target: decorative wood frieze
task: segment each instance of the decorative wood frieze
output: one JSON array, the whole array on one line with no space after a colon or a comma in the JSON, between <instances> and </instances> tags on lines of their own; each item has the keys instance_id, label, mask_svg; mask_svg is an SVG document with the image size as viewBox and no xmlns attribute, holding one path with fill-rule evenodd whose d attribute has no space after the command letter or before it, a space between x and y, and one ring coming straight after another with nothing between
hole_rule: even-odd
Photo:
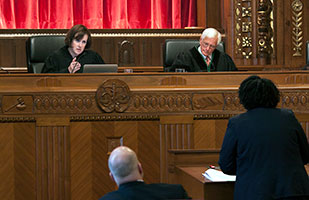
<instances>
[{"instance_id":1,"label":"decorative wood frieze","mask_svg":"<svg viewBox=\"0 0 309 200\"><path fill-rule=\"evenodd\" d=\"M35 95L33 104L34 106L34 113L40 114L45 113L82 113L97 112L97 108L95 100L95 94L86 94L88 93L80 94L71 94L55 93L53 94L45 94Z\"/></svg>"},{"instance_id":2,"label":"decorative wood frieze","mask_svg":"<svg viewBox=\"0 0 309 200\"><path fill-rule=\"evenodd\" d=\"M134 94L133 93L131 106L129 107L128 111L137 112L165 112L176 111L174 112L181 111L188 111L192 110L192 94L188 93L155 93L144 93L140 94L136 93L138 94Z\"/></svg>"},{"instance_id":3,"label":"decorative wood frieze","mask_svg":"<svg viewBox=\"0 0 309 200\"><path fill-rule=\"evenodd\" d=\"M258 53L258 57L265 58L269 58L273 51L273 33L272 24L273 20L271 16L272 14L273 7L273 3L269 0L259 0L257 8L257 29Z\"/></svg>"},{"instance_id":4,"label":"decorative wood frieze","mask_svg":"<svg viewBox=\"0 0 309 200\"><path fill-rule=\"evenodd\" d=\"M236 42L235 49L236 55L237 57L241 56L246 59L250 59L252 55L252 4L251 0L235 0L234 5L235 9L234 16L235 20L234 25L235 23L235 38Z\"/></svg>"},{"instance_id":5,"label":"decorative wood frieze","mask_svg":"<svg viewBox=\"0 0 309 200\"><path fill-rule=\"evenodd\" d=\"M103 111L108 113L113 112L117 112L121 113L125 111L128 108L130 99L130 90L128 86L124 81L116 79L109 79L104 82L97 90L96 95L96 101L98 105Z\"/></svg>"},{"instance_id":6,"label":"decorative wood frieze","mask_svg":"<svg viewBox=\"0 0 309 200\"><path fill-rule=\"evenodd\" d=\"M293 49L294 53L293 55L294 57L298 56L302 56L302 52L301 52L303 44L302 40L303 38L303 27L302 29L303 23L303 4L301 0L294 0L291 5L292 19L292 23L293 27L292 32L292 37Z\"/></svg>"},{"instance_id":7,"label":"decorative wood frieze","mask_svg":"<svg viewBox=\"0 0 309 200\"><path fill-rule=\"evenodd\" d=\"M114 115L90 115L76 116L72 116L70 117L70 121L128 121L135 120L133 121L139 120L137 121L147 120L151 120L151 121L155 120L159 120L160 116L155 114L129 114L119 115L112 114Z\"/></svg>"},{"instance_id":8,"label":"decorative wood frieze","mask_svg":"<svg viewBox=\"0 0 309 200\"><path fill-rule=\"evenodd\" d=\"M309 92L307 91L294 91L292 92L282 92L281 95L281 107L286 108L293 109L294 112L302 112L309 109Z\"/></svg>"}]
</instances>

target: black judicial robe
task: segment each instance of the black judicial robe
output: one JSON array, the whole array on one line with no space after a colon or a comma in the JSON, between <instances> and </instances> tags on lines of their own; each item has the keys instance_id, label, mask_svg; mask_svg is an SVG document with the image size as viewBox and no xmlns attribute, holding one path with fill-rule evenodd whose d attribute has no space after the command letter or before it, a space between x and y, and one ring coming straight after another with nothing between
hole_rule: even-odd
<instances>
[{"instance_id":1,"label":"black judicial robe","mask_svg":"<svg viewBox=\"0 0 309 200\"><path fill-rule=\"evenodd\" d=\"M188 51L179 53L176 58L171 67L167 68L167 71L174 72L176 68L183 68L187 70L185 71L192 72L207 72L207 66L205 61L203 57L199 52L197 48L198 47L193 47ZM210 65L210 71L236 71L238 70L230 56L216 49L213 52L212 56L212 61Z\"/></svg>"},{"instance_id":2,"label":"black judicial robe","mask_svg":"<svg viewBox=\"0 0 309 200\"><path fill-rule=\"evenodd\" d=\"M68 46L65 46L46 58L45 63L42 70L42 73L69 73L68 68L73 59L71 55L68 50ZM104 62L100 55L95 52L91 50L85 49L81 54L77 56L77 60L81 65L81 66L80 70L75 73L82 73L84 64L104 64Z\"/></svg>"}]
</instances>

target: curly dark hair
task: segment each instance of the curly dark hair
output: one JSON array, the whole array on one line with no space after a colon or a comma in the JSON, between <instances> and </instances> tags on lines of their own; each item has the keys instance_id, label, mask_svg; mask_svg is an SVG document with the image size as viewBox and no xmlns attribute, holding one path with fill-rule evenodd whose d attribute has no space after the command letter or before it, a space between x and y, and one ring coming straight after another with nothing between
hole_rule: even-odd
<instances>
[{"instance_id":1,"label":"curly dark hair","mask_svg":"<svg viewBox=\"0 0 309 200\"><path fill-rule=\"evenodd\" d=\"M238 91L240 102L247 110L253 109L258 107L275 108L280 100L280 95L279 91L275 85L271 80L264 78L260 78L259 76L253 75L244 80L241 84Z\"/></svg>"},{"instance_id":2,"label":"curly dark hair","mask_svg":"<svg viewBox=\"0 0 309 200\"><path fill-rule=\"evenodd\" d=\"M85 36L83 35L88 35L88 38L87 43L85 47L87 49L91 47L91 45L92 41L90 31L83 25L79 24L74 26L67 32L65 40L65 44L70 47L73 40L75 39L79 40L83 38Z\"/></svg>"}]
</instances>

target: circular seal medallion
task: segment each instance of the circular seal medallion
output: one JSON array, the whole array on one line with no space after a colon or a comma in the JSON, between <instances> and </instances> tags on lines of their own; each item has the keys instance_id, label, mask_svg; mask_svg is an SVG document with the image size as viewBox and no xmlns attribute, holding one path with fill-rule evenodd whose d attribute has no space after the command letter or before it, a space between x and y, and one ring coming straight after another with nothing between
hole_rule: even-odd
<instances>
[{"instance_id":1,"label":"circular seal medallion","mask_svg":"<svg viewBox=\"0 0 309 200\"><path fill-rule=\"evenodd\" d=\"M99 107L105 112L119 112L119 113L123 112L128 108L130 99L130 91L128 85L123 81L116 79L110 79L105 81L102 85L100 85L96 92L96 101Z\"/></svg>"},{"instance_id":2,"label":"circular seal medallion","mask_svg":"<svg viewBox=\"0 0 309 200\"><path fill-rule=\"evenodd\" d=\"M292 3L292 7L294 11L298 12L302 10L303 6L303 3L299 0L294 0Z\"/></svg>"}]
</instances>

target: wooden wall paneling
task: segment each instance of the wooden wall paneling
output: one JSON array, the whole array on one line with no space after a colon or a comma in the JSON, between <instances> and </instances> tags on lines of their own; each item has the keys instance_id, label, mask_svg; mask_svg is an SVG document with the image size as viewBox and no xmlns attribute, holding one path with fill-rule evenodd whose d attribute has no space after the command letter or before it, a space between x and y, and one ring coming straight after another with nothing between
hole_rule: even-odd
<instances>
[{"instance_id":1,"label":"wooden wall paneling","mask_svg":"<svg viewBox=\"0 0 309 200\"><path fill-rule=\"evenodd\" d=\"M22 122L14 124L14 160L15 178L14 176L15 182L15 199L36 199L36 193L37 189L36 180L37 180L36 173L37 168L36 167L36 158L35 127L35 123L20 123Z\"/></svg>"},{"instance_id":2,"label":"wooden wall paneling","mask_svg":"<svg viewBox=\"0 0 309 200\"><path fill-rule=\"evenodd\" d=\"M197 0L197 26L200 27L205 27L207 26L206 19L206 1L204 0Z\"/></svg>"},{"instance_id":3,"label":"wooden wall paneling","mask_svg":"<svg viewBox=\"0 0 309 200\"><path fill-rule=\"evenodd\" d=\"M16 49L16 59L15 57L16 62L16 66L24 66L24 64L26 60L26 55L25 53L26 49L25 45L26 41L26 39L22 40L14 40Z\"/></svg>"},{"instance_id":4,"label":"wooden wall paneling","mask_svg":"<svg viewBox=\"0 0 309 200\"><path fill-rule=\"evenodd\" d=\"M168 158L169 156L168 165L168 183L179 183L176 171L177 166L205 166L211 164L217 164L219 159L219 157L220 149L208 149L210 150L192 149L180 150L170 149L172 150L168 150Z\"/></svg>"},{"instance_id":5,"label":"wooden wall paneling","mask_svg":"<svg viewBox=\"0 0 309 200\"><path fill-rule=\"evenodd\" d=\"M168 175L167 168L168 160L167 151L170 149L189 149L193 148L194 133L193 132L193 115L186 115L170 116L160 116L160 173L160 182L167 182L167 173Z\"/></svg>"},{"instance_id":6,"label":"wooden wall paneling","mask_svg":"<svg viewBox=\"0 0 309 200\"><path fill-rule=\"evenodd\" d=\"M138 122L138 148L137 146L138 151L137 152L138 158L142 165L144 172L144 181L147 183L156 183L160 182L160 146L159 129L159 125L160 127L159 121L142 121Z\"/></svg>"},{"instance_id":7,"label":"wooden wall paneling","mask_svg":"<svg viewBox=\"0 0 309 200\"><path fill-rule=\"evenodd\" d=\"M69 123L69 119L65 117L38 117L36 122L36 133L35 137L36 145L36 179L37 195L37 199L71 199L70 172L70 140Z\"/></svg>"},{"instance_id":8,"label":"wooden wall paneling","mask_svg":"<svg viewBox=\"0 0 309 200\"><path fill-rule=\"evenodd\" d=\"M92 135L91 133L92 140L91 155L91 160L93 160L91 168L92 184L92 199L97 199L105 194L105 193L110 192L116 189L116 184L109 178L108 159L109 155L113 149L119 146L125 145L131 148L138 153L138 123L134 121L103 121L99 122L91 122Z\"/></svg>"},{"instance_id":9,"label":"wooden wall paneling","mask_svg":"<svg viewBox=\"0 0 309 200\"><path fill-rule=\"evenodd\" d=\"M91 168L92 184L91 182L92 188L92 200L98 199L106 193L115 190L116 186L109 176L109 171L107 163L109 155L114 148L118 146L123 145L123 141L124 133L117 133L117 127L114 122L91 122L91 145L92 143L91 150L91 156L92 164Z\"/></svg>"},{"instance_id":10,"label":"wooden wall paneling","mask_svg":"<svg viewBox=\"0 0 309 200\"><path fill-rule=\"evenodd\" d=\"M15 199L15 174L14 167L15 169L14 159L15 161L14 154L14 124L12 123L1 123L0 126L1 131L0 132L0 186L0 199Z\"/></svg>"},{"instance_id":11,"label":"wooden wall paneling","mask_svg":"<svg viewBox=\"0 0 309 200\"><path fill-rule=\"evenodd\" d=\"M285 47L287 40L288 39L284 36L288 33L287 32L285 28L286 26L285 22L284 18L285 20L284 14L285 16L284 8L284 4L288 1L275 1L274 3L275 7L274 12L274 51L273 53L277 64L284 65L285 62L284 57Z\"/></svg>"},{"instance_id":12,"label":"wooden wall paneling","mask_svg":"<svg viewBox=\"0 0 309 200\"><path fill-rule=\"evenodd\" d=\"M92 139L92 127L90 122L71 122L70 127L70 144L71 158L70 156L71 166L70 174L71 182L71 199L78 200L93 200L92 181L93 178L92 173L92 164L93 162L92 157L92 153L91 149L93 140Z\"/></svg>"},{"instance_id":13,"label":"wooden wall paneling","mask_svg":"<svg viewBox=\"0 0 309 200\"><path fill-rule=\"evenodd\" d=\"M227 126L228 120L219 120L215 119L217 120L195 120L194 123L194 149L208 149L221 148L221 147Z\"/></svg>"},{"instance_id":14,"label":"wooden wall paneling","mask_svg":"<svg viewBox=\"0 0 309 200\"><path fill-rule=\"evenodd\" d=\"M222 14L223 28L225 31L225 36L226 39L224 40L225 44L225 49L226 53L232 57L233 57L234 53L234 48L233 50L234 45L233 34L234 29L232 25L234 23L232 23L234 18L233 13L233 7L230 0L222 0L223 10Z\"/></svg>"},{"instance_id":15,"label":"wooden wall paneling","mask_svg":"<svg viewBox=\"0 0 309 200\"><path fill-rule=\"evenodd\" d=\"M140 51L139 58L140 62L139 65L142 66L164 66L162 65L161 56L161 49L159 48L162 43L162 38L148 37L150 38L146 38L140 39L139 46L140 44Z\"/></svg>"},{"instance_id":16,"label":"wooden wall paneling","mask_svg":"<svg viewBox=\"0 0 309 200\"><path fill-rule=\"evenodd\" d=\"M0 59L1 65L0 65L1 67L5 67L16 66L16 49L15 42L13 38L1 38L0 43L1 41L0 49L1 47L1 52L0 50L1 55Z\"/></svg>"},{"instance_id":17,"label":"wooden wall paneling","mask_svg":"<svg viewBox=\"0 0 309 200\"><path fill-rule=\"evenodd\" d=\"M222 22L221 17L221 11L222 13L221 6L221 0L207 0L206 3L206 27L212 27L217 29L221 31L223 30Z\"/></svg>"}]
</instances>

